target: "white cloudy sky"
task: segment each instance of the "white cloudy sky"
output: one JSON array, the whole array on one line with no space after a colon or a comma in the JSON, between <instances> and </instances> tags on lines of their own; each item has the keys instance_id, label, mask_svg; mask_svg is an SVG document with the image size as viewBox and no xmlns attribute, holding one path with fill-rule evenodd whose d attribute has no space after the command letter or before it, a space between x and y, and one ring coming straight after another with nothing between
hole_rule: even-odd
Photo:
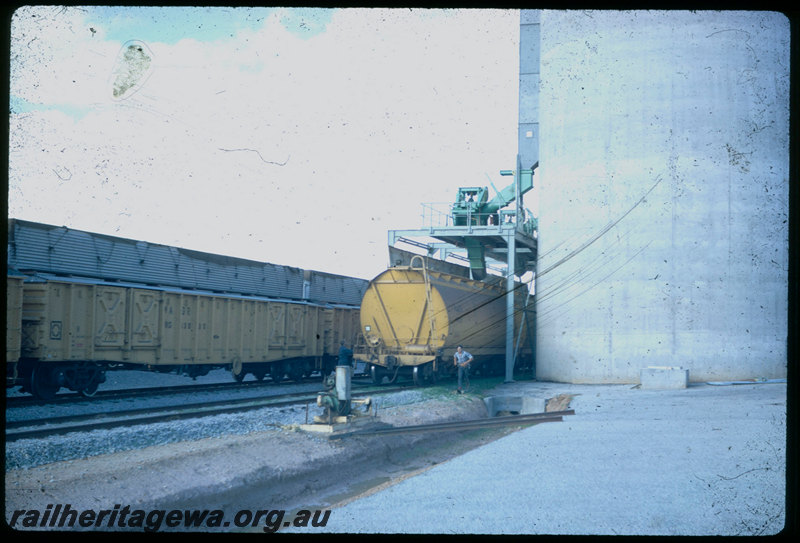
<instances>
[{"instance_id":1,"label":"white cloudy sky","mask_svg":"<svg viewBox=\"0 0 800 543\"><path fill-rule=\"evenodd\" d=\"M387 230L421 227L421 203L453 201L459 185L489 185L487 174L498 188L509 183L498 170L514 168L516 155L519 45L519 11L513 10L306 9L37 7L20 8L12 17L8 210L10 217L322 271L371 278L387 266Z\"/></svg>"}]
</instances>

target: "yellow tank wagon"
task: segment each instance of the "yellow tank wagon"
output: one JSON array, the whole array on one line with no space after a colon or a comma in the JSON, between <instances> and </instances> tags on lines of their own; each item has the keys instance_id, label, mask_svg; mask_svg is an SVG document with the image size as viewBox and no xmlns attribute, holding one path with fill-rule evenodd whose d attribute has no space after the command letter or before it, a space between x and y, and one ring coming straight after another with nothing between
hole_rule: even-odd
<instances>
[{"instance_id":1,"label":"yellow tank wagon","mask_svg":"<svg viewBox=\"0 0 800 543\"><path fill-rule=\"evenodd\" d=\"M459 343L476 358L472 366L480 368L483 373L492 373L501 369L505 354L505 336L506 292L500 280L476 281L425 268L422 257L415 257L409 266L392 267L381 273L370 282L362 299L360 321L365 344L356 347L354 357L367 364L374 382L379 385L387 376L393 382L399 374L410 375L416 384L434 383L438 375L451 372L453 364L452 355ZM517 311L517 330L521 316Z\"/></svg>"}]
</instances>

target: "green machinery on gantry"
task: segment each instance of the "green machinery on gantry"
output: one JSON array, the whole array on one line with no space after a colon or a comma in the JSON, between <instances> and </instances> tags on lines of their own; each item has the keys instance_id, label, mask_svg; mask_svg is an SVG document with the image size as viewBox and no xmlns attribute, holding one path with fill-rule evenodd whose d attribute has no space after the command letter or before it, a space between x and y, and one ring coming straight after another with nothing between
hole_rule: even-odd
<instances>
[{"instance_id":1,"label":"green machinery on gantry","mask_svg":"<svg viewBox=\"0 0 800 543\"><path fill-rule=\"evenodd\" d=\"M496 195L490 199L488 187L472 186L459 188L456 199L445 213L440 214L438 224L430 224L420 229L389 231L390 257L393 265L409 265L410 254L395 247L400 242L426 251L431 269L436 266L449 273L454 273L453 268L463 269L465 276L477 281L487 280L487 268L498 270L505 276L506 291L510 293L518 291L518 278L528 272L535 274L537 251L537 220L523 205L523 195L533 189L533 175L538 162L529 169L522 169L518 158L516 170L506 170L499 172L504 176L513 176L513 182L501 190L495 189ZM511 381L514 362L514 296L507 296L506 335L506 379ZM453 260L468 261L470 267L454 266ZM420 237L435 241L419 241ZM494 261L495 265L487 264L487 260ZM443 262L450 256L452 262Z\"/></svg>"},{"instance_id":2,"label":"green machinery on gantry","mask_svg":"<svg viewBox=\"0 0 800 543\"><path fill-rule=\"evenodd\" d=\"M514 176L514 181L500 191L495 188L496 194L490 201L488 187L459 187L456 199L451 208L452 223L454 227L469 227L465 236L460 229L451 231L458 236L434 236L446 242L466 249L473 278L479 280L486 277L486 252L492 253L494 260L509 261L499 253L507 252L508 245L495 234L502 231L504 226L513 225L514 234L520 233L519 241L529 249L516 249L520 253L535 254L535 237L537 222L530 212L526 212L522 204L522 196L533 188L533 173L537 164L530 169L504 170L499 173L504 176ZM516 264L515 272L524 272L529 259L521 258ZM500 227L487 231L472 230L473 226ZM518 203L514 209L506 209L513 202Z\"/></svg>"}]
</instances>

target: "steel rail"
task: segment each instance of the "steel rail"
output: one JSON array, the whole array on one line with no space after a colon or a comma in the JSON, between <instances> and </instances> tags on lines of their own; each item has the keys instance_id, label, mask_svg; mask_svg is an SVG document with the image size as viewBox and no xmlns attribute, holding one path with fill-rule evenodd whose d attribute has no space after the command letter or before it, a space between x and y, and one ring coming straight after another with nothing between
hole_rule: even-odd
<instances>
[{"instance_id":1,"label":"steel rail","mask_svg":"<svg viewBox=\"0 0 800 543\"><path fill-rule=\"evenodd\" d=\"M531 425L546 422L561 422L563 416L574 414L574 410L496 417L481 419L476 419L419 425L359 430L348 432L330 434L328 439L340 439L346 437L353 437L375 435L384 435L406 433L476 429L515 424Z\"/></svg>"},{"instance_id":2,"label":"steel rail","mask_svg":"<svg viewBox=\"0 0 800 543\"><path fill-rule=\"evenodd\" d=\"M7 407L23 407L33 405L45 405L64 404L114 399L124 399L141 396L201 392L232 388L236 387L241 389L256 388L273 384L271 381L254 381L245 383L230 382L192 385L160 386L98 391L94 396L87 397L77 393L62 393L49 400L41 400L33 396L16 396L6 397Z\"/></svg>"},{"instance_id":3,"label":"steel rail","mask_svg":"<svg viewBox=\"0 0 800 543\"><path fill-rule=\"evenodd\" d=\"M102 390L90 397L85 397L78 393L62 393L49 400L41 400L33 396L6 396L6 408L17 408L35 405L40 406L55 405L119 399L125 399L146 396L179 394L184 393L210 392L229 389L233 391L255 389L262 387L281 386L291 386L320 380L319 376L314 378L305 378L300 382L249 381L244 383L236 382L227 382L191 385L159 386L112 390ZM362 382L354 379L352 384L361 386ZM363 384L369 382L364 379Z\"/></svg>"},{"instance_id":4,"label":"steel rail","mask_svg":"<svg viewBox=\"0 0 800 543\"><path fill-rule=\"evenodd\" d=\"M73 432L87 432L93 430L132 426L234 413L240 413L252 410L271 407L280 407L315 402L319 391L311 393L307 392L278 396L209 402L159 408L143 408L109 413L69 416L29 421L7 421L6 426L6 442L24 439L41 438ZM396 392L408 387L383 388L362 392L372 395ZM45 428L32 428L32 427L48 426ZM293 399L285 399L291 395ZM158 410L163 412L154 414Z\"/></svg>"}]
</instances>

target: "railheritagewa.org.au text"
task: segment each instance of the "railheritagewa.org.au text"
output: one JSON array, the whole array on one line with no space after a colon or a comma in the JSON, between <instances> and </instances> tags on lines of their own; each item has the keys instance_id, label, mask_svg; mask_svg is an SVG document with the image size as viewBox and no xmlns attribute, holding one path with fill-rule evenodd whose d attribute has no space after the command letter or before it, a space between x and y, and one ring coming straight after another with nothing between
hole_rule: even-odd
<instances>
[{"instance_id":1,"label":"railheritagewa.org.au text","mask_svg":"<svg viewBox=\"0 0 800 543\"><path fill-rule=\"evenodd\" d=\"M230 515L220 509L154 509L150 510L136 509L118 504L111 509L75 509L69 504L48 504L44 510L34 509L20 509L12 511L8 526L16 530L80 529L111 530L130 529L136 531L154 532L165 529L172 530L226 531L232 529L261 529L268 534L287 527L302 528L326 526L330 516L330 510L300 510L288 517L285 510L261 509L256 510L244 509Z\"/></svg>"}]
</instances>

